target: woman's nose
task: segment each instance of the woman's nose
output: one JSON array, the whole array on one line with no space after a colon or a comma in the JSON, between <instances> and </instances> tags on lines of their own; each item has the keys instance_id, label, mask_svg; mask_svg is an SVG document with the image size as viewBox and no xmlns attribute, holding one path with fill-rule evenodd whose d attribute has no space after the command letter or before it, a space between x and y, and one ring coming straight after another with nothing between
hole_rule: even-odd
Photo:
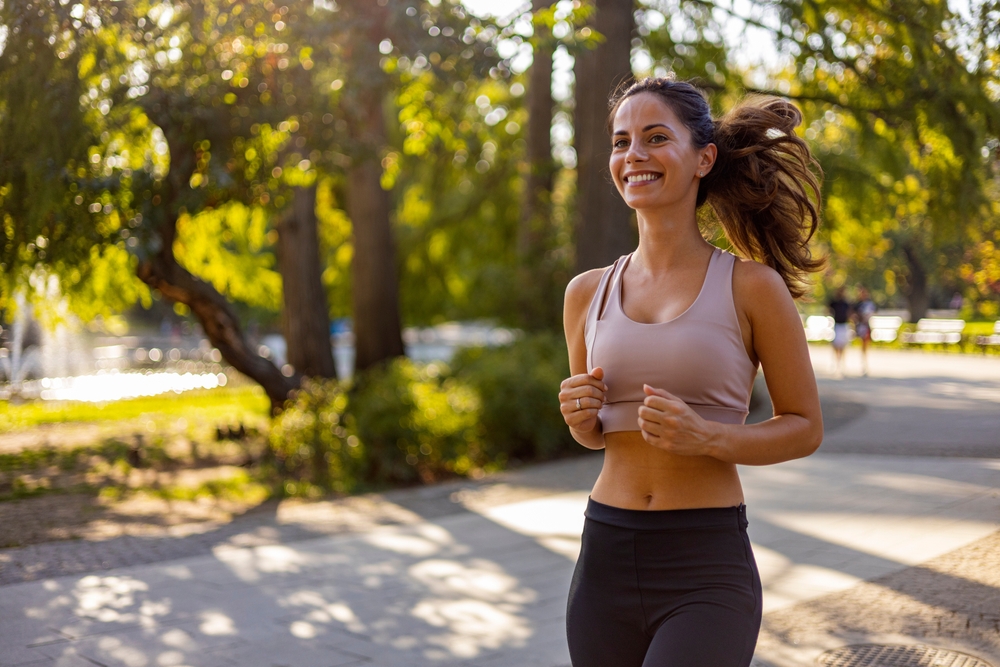
<instances>
[{"instance_id":1,"label":"woman's nose","mask_svg":"<svg viewBox=\"0 0 1000 667\"><path fill-rule=\"evenodd\" d=\"M626 162L642 161L647 158L647 154L643 146L639 142L635 142L630 145L625 157Z\"/></svg>"}]
</instances>

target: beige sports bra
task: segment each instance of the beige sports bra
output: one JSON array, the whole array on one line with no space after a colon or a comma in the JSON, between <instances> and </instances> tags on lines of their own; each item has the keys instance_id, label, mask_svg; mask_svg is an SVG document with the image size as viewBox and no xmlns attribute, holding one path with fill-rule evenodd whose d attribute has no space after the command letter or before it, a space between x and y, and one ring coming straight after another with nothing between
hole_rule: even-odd
<instances>
[{"instance_id":1,"label":"beige sports bra","mask_svg":"<svg viewBox=\"0 0 1000 667\"><path fill-rule=\"evenodd\" d=\"M751 390L757 369L747 356L732 295L732 277L736 256L716 248L712 254L702 288L694 303L681 315L662 323L639 323L628 318L623 311L621 285L623 273L633 254L622 257L606 270L590 305L585 325L588 372L601 366L607 388L605 403L599 413L604 433L623 431L638 431L638 410L644 399L643 384L663 389L680 398L705 420L742 425L747 417Z\"/></svg>"}]
</instances>

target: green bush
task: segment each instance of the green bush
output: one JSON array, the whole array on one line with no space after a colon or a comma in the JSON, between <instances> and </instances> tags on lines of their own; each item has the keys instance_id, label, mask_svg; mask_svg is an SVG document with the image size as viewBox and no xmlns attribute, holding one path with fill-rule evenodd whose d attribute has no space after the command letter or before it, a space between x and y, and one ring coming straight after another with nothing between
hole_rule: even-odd
<instances>
[{"instance_id":1,"label":"green bush","mask_svg":"<svg viewBox=\"0 0 1000 667\"><path fill-rule=\"evenodd\" d=\"M473 389L448 376L446 367L438 364L419 365L403 357L359 375L353 385L334 381L306 381L273 424L269 440L277 473L285 478L284 493L292 495L316 495L325 490L349 492L371 487L433 481L452 474L465 475L486 463L478 444L476 426L479 416L479 401Z\"/></svg>"},{"instance_id":2,"label":"green bush","mask_svg":"<svg viewBox=\"0 0 1000 667\"><path fill-rule=\"evenodd\" d=\"M448 368L442 364L419 364L401 357L384 366L371 370L360 376L352 393L350 410L363 444L366 458L365 480L374 484L428 482L450 474L466 474L484 462L477 440L476 425L480 416L478 398L473 390L448 374Z\"/></svg>"},{"instance_id":3,"label":"green bush","mask_svg":"<svg viewBox=\"0 0 1000 667\"><path fill-rule=\"evenodd\" d=\"M560 382L569 375L568 358L565 342L561 336L549 332L524 336L509 346L494 348L468 348L459 352L453 362L455 377L474 388L479 395L481 403L479 433L486 455L501 466L509 459L543 460L574 452L580 447L572 440L559 409L558 394Z\"/></svg>"},{"instance_id":4,"label":"green bush","mask_svg":"<svg viewBox=\"0 0 1000 667\"><path fill-rule=\"evenodd\" d=\"M317 381L305 380L302 386L286 404L285 410L273 421L268 440L273 463L279 476L284 479L283 492L290 495L315 495L325 490L348 492L355 490L361 480L364 467L365 452L350 420L347 416L348 394L343 384L336 381Z\"/></svg>"},{"instance_id":5,"label":"green bush","mask_svg":"<svg viewBox=\"0 0 1000 667\"><path fill-rule=\"evenodd\" d=\"M403 357L360 374L353 383L306 381L273 423L269 438L273 464L283 480L283 492L292 495L317 495L327 490L347 493L373 487L434 481L453 475L474 475L503 468L510 460L547 460L579 449L572 440L558 410L558 384L569 374L565 345L558 336L545 334L525 337L504 348L469 348L458 353L453 371L441 363L419 364Z\"/></svg>"}]
</instances>

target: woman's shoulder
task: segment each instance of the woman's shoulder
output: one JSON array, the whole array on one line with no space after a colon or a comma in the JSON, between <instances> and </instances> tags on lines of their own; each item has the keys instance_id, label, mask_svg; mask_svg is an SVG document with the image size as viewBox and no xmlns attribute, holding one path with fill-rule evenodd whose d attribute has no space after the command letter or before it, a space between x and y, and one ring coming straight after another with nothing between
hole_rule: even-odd
<instances>
[{"instance_id":1,"label":"woman's shoulder","mask_svg":"<svg viewBox=\"0 0 1000 667\"><path fill-rule=\"evenodd\" d=\"M776 270L764 264L754 260L737 257L733 269L733 293L737 301L747 305L760 304L772 304L777 300L783 301L787 300L792 301L791 294L784 280Z\"/></svg>"},{"instance_id":2,"label":"woman's shoulder","mask_svg":"<svg viewBox=\"0 0 1000 667\"><path fill-rule=\"evenodd\" d=\"M603 267L586 271L574 277L567 286L566 291L566 302L585 302L589 304L593 297L604 274L609 267Z\"/></svg>"},{"instance_id":3,"label":"woman's shoulder","mask_svg":"<svg viewBox=\"0 0 1000 667\"><path fill-rule=\"evenodd\" d=\"M772 290L779 287L787 290L783 279L775 269L755 260L743 258L736 256L733 271L734 286L738 284L751 289L759 289Z\"/></svg>"}]
</instances>

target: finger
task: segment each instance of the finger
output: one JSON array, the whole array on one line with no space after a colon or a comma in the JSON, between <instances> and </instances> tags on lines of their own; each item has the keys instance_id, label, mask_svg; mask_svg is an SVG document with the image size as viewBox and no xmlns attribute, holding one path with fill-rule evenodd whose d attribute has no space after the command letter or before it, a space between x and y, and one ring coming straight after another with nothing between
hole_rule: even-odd
<instances>
[{"instance_id":1,"label":"finger","mask_svg":"<svg viewBox=\"0 0 1000 667\"><path fill-rule=\"evenodd\" d=\"M565 422L571 427L576 428L589 422L597 419L598 414L598 410L594 409L585 409L583 410L575 410L565 417Z\"/></svg>"},{"instance_id":2,"label":"finger","mask_svg":"<svg viewBox=\"0 0 1000 667\"><path fill-rule=\"evenodd\" d=\"M589 374L592 383L603 391L607 391L607 386L604 382L604 370L600 367L595 367Z\"/></svg>"},{"instance_id":3,"label":"finger","mask_svg":"<svg viewBox=\"0 0 1000 667\"><path fill-rule=\"evenodd\" d=\"M562 388L571 388L589 385L594 386L605 392L606 387L602 381L589 374L578 374L580 375L575 375L563 381L561 385Z\"/></svg>"},{"instance_id":4,"label":"finger","mask_svg":"<svg viewBox=\"0 0 1000 667\"><path fill-rule=\"evenodd\" d=\"M591 385L583 386L559 392L559 399L561 403L574 403L578 399L590 398L595 399L600 403L603 403L604 397L604 392L597 388Z\"/></svg>"},{"instance_id":5,"label":"finger","mask_svg":"<svg viewBox=\"0 0 1000 667\"><path fill-rule=\"evenodd\" d=\"M644 406L668 415L677 415L683 413L687 408L686 404L681 401L674 401L658 396L647 396L643 402Z\"/></svg>"},{"instance_id":6,"label":"finger","mask_svg":"<svg viewBox=\"0 0 1000 667\"><path fill-rule=\"evenodd\" d=\"M650 423L659 423L663 420L663 415L660 411L648 406L644 405L639 407L638 412L639 417L644 421Z\"/></svg>"},{"instance_id":7,"label":"finger","mask_svg":"<svg viewBox=\"0 0 1000 667\"><path fill-rule=\"evenodd\" d=\"M647 395L643 402L646 405L652 407L661 411L675 414L680 413L686 410L687 406L685 402L677 397L662 390L652 388L644 384L644 391L646 391ZM649 389L656 392L657 393L650 393Z\"/></svg>"},{"instance_id":8,"label":"finger","mask_svg":"<svg viewBox=\"0 0 1000 667\"><path fill-rule=\"evenodd\" d=\"M643 384L643 389L647 396L658 396L667 399L667 400L680 401L681 399L663 389L653 387L647 384Z\"/></svg>"},{"instance_id":9,"label":"finger","mask_svg":"<svg viewBox=\"0 0 1000 667\"><path fill-rule=\"evenodd\" d=\"M661 424L647 420L639 416L638 421L639 427L641 432L660 437L663 435Z\"/></svg>"},{"instance_id":10,"label":"finger","mask_svg":"<svg viewBox=\"0 0 1000 667\"><path fill-rule=\"evenodd\" d=\"M588 396L578 398L574 399L568 403L570 411L577 412L594 412L595 414L600 410L604 403L603 398ZM577 400L579 400L579 404L577 404Z\"/></svg>"}]
</instances>

